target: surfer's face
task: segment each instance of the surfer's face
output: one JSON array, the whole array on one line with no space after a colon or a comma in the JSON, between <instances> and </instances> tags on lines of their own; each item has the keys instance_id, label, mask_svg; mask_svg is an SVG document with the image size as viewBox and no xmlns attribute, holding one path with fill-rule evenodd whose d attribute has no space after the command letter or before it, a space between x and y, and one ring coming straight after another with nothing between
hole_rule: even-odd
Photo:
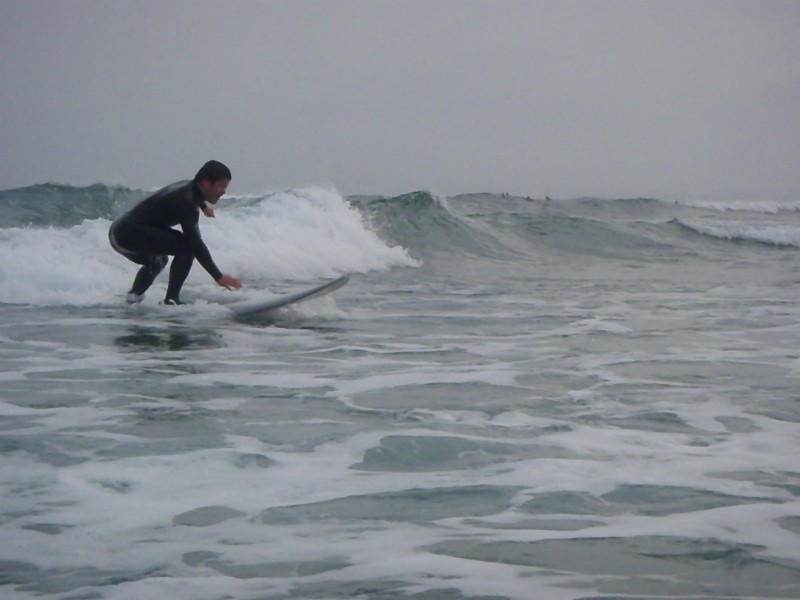
<instances>
[{"instance_id":1,"label":"surfer's face","mask_svg":"<svg viewBox=\"0 0 800 600\"><path fill-rule=\"evenodd\" d=\"M199 187L206 201L211 204L216 204L217 202L225 193L230 181L229 179L221 179L213 183L207 180L201 180Z\"/></svg>"}]
</instances>

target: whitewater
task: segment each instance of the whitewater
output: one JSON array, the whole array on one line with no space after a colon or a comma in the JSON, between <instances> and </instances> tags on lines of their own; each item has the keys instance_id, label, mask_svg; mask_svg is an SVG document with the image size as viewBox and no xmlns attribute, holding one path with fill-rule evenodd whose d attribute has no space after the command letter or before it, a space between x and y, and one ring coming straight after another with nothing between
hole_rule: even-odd
<instances>
[{"instance_id":1,"label":"whitewater","mask_svg":"<svg viewBox=\"0 0 800 600\"><path fill-rule=\"evenodd\" d=\"M181 294L188 306L162 306L167 274L162 274L141 305L127 306L123 299L137 269L108 246L108 225L148 193L123 187L46 184L0 192L0 598L11 600L326 600L330 599L441 600L800 598L800 351L800 198L539 199L484 193L447 197L420 191L396 197L352 196L317 187L222 198L213 219L201 217L201 230L219 268L244 282L242 291L224 291L196 264ZM250 322L237 321L227 304L298 290L345 273L351 282L333 294Z\"/></svg>"}]
</instances>

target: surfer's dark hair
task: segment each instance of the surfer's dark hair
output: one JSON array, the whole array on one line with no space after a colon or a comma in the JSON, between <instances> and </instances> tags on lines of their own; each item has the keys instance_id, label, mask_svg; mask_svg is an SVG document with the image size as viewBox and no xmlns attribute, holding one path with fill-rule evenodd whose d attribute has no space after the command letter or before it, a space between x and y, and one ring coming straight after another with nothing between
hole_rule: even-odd
<instances>
[{"instance_id":1,"label":"surfer's dark hair","mask_svg":"<svg viewBox=\"0 0 800 600\"><path fill-rule=\"evenodd\" d=\"M203 180L207 180L214 183L222 179L232 180L232 175L230 170L227 166L220 162L215 160L210 160L204 164L194 177L194 181L198 183Z\"/></svg>"}]
</instances>

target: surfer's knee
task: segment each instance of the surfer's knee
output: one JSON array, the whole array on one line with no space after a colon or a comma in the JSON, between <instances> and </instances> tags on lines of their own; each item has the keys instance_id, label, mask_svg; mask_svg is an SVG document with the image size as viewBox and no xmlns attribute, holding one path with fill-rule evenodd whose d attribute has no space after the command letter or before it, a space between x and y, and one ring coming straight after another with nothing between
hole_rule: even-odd
<instances>
[{"instance_id":1,"label":"surfer's knee","mask_svg":"<svg viewBox=\"0 0 800 600\"><path fill-rule=\"evenodd\" d=\"M149 259L146 265L147 269L152 275L154 277L160 273L165 267L168 261L168 257L165 255L157 255L149 258Z\"/></svg>"}]
</instances>

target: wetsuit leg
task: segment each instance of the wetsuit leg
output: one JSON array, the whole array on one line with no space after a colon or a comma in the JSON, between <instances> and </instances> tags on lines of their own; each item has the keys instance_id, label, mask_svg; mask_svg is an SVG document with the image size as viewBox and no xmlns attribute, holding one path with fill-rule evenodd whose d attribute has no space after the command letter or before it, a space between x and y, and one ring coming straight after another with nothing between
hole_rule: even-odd
<instances>
[{"instance_id":1,"label":"wetsuit leg","mask_svg":"<svg viewBox=\"0 0 800 600\"><path fill-rule=\"evenodd\" d=\"M119 227L112 226L108 236L113 248L134 263L142 265L134 281L131 292L140 295L144 293L167 264L167 255L175 255L170 272L170 280L167 298L177 299L183 284L188 276L195 257L185 239L184 234L171 228L162 229L138 225Z\"/></svg>"},{"instance_id":2,"label":"wetsuit leg","mask_svg":"<svg viewBox=\"0 0 800 600\"><path fill-rule=\"evenodd\" d=\"M185 281L188 276L193 264L195 256L187 245L182 252L175 255L171 264L169 282L165 298L174 301L179 301L180 292Z\"/></svg>"},{"instance_id":3,"label":"wetsuit leg","mask_svg":"<svg viewBox=\"0 0 800 600\"><path fill-rule=\"evenodd\" d=\"M166 266L168 259L166 255L160 255L158 256L152 256L142 257L145 261L143 266L138 272L136 276L130 292L139 295L143 295L152 284L155 279Z\"/></svg>"}]
</instances>

